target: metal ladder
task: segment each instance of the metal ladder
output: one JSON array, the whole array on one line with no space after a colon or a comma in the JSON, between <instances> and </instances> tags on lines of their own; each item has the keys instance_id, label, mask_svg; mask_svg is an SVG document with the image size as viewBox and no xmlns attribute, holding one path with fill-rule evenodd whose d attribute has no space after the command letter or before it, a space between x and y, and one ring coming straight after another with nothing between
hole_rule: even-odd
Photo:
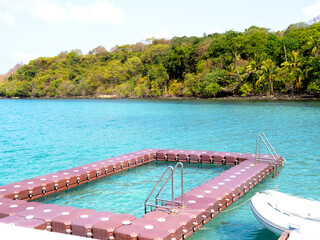
<instances>
[{"instance_id":1,"label":"metal ladder","mask_svg":"<svg viewBox=\"0 0 320 240\"><path fill-rule=\"evenodd\" d=\"M175 165L174 169L172 166L168 166L164 173L162 175L153 189L147 198L144 204L145 206L145 213L149 212L147 208L150 207L150 211L152 212L153 211L158 207L170 209L170 213L175 213L175 208L173 207L178 206L182 208L184 207L184 200L183 179L183 165L180 161ZM174 174L179 165L180 167L181 165L181 201L175 201L174 198ZM163 199L159 198L159 196L162 191L170 179L171 177L171 200ZM152 204L148 203L149 200L152 195L160 183L161 181L165 176L168 171L170 171L170 173L166 180L157 194L155 200L155 204ZM171 206L165 206L164 204L171 201ZM161 204L158 204L160 200Z\"/></svg>"},{"instance_id":2,"label":"metal ladder","mask_svg":"<svg viewBox=\"0 0 320 240\"><path fill-rule=\"evenodd\" d=\"M274 177L278 172L278 168L280 163L280 159L269 140L268 139L264 133L260 134L258 134L256 138L256 146L255 161L263 161L270 162L271 166L274 166L275 170L274 173ZM262 157L261 151L261 147L262 143L264 144L271 156L271 159L268 155L268 157Z\"/></svg>"}]
</instances>

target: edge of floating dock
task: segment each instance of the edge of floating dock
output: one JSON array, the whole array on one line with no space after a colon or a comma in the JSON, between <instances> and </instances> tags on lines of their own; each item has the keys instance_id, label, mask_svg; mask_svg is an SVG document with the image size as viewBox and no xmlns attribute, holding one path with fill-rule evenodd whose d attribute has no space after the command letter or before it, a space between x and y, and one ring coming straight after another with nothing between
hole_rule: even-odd
<instances>
[{"instance_id":1,"label":"edge of floating dock","mask_svg":"<svg viewBox=\"0 0 320 240\"><path fill-rule=\"evenodd\" d=\"M0 187L0 223L5 223L25 227L100 239L137 239L141 240L158 239L186 239L220 213L245 194L271 173L275 170L270 161L256 162L254 154L247 153L243 154L226 152L164 149L147 149L111 158L70 169L13 183ZM90 209L78 209L74 207L63 206L27 201L34 200L58 192L131 168L154 161L161 161L184 162L199 162L211 164L225 164L234 166L215 177L184 194L185 208L175 207L176 214L170 214L169 209L159 207L153 212L148 213L139 218L129 214L117 214L105 211L98 212ZM265 156L267 158L271 158L270 154ZM182 200L180 195L176 200ZM280 165L282 162L282 157L280 157Z\"/></svg>"}]
</instances>

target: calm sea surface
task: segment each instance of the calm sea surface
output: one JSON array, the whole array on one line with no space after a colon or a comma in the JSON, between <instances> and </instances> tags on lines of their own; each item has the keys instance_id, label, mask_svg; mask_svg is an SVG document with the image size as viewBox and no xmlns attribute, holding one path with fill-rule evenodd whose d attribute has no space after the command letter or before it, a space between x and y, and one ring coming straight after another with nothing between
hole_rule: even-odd
<instances>
[{"instance_id":1,"label":"calm sea surface","mask_svg":"<svg viewBox=\"0 0 320 240\"><path fill-rule=\"evenodd\" d=\"M274 179L269 177L242 198L203 227L189 239L254 239L258 240L277 239L277 237L261 226L252 215L248 200L255 192L270 189L275 189L309 198L320 199L320 101L280 101L276 102L264 101L221 101L199 100L14 100L0 99L0 185L46 174L146 148L165 148L228 151L233 152L255 152L255 136L263 131L267 135L278 153L284 156L289 163L281 169L280 174ZM213 177L225 168L205 167L198 165L199 169L189 166L189 175L194 176L193 171L212 171ZM63 194L42 200L45 202L66 203L69 196ZM98 184L105 184L99 179L100 183L89 184L70 193L76 196L87 188L89 192ZM124 178L126 182L130 181L130 174L138 179L139 168L127 171L129 175ZM142 173L156 168L157 162L141 167ZM119 177L114 176L104 183L108 185L126 175L124 171ZM153 182L146 191L131 194L145 197L153 187ZM100 210L108 210L108 202L95 203ZM160 165L159 171L150 175L151 179L161 175L165 166ZM146 184L150 184L147 176L140 181ZM207 174L202 174L204 183L208 178ZM95 199L93 190L91 200ZM121 186L116 185L120 192Z\"/></svg>"}]
</instances>

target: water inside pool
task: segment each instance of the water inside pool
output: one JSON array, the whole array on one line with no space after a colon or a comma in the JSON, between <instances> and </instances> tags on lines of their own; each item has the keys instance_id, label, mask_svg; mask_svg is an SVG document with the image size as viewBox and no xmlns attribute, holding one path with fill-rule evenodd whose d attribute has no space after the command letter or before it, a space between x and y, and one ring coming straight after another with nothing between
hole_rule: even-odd
<instances>
[{"instance_id":1,"label":"water inside pool","mask_svg":"<svg viewBox=\"0 0 320 240\"><path fill-rule=\"evenodd\" d=\"M37 202L50 203L61 205L73 206L79 208L89 208L98 211L109 211L119 213L125 213L134 215L140 218L144 213L144 202L168 166L173 166L177 163L171 162L156 161L147 164L126 170L122 172L99 179L95 181L89 182L74 188L38 199ZM194 163L183 163L184 177L184 191L188 191L216 176L230 167L225 165ZM181 196L181 172L179 167L175 172L174 178L175 188L175 197ZM169 181L161 194L161 198L167 199L171 199L171 181ZM161 189L161 183L157 189ZM166 176L170 176L168 171ZM154 197L158 191L155 191ZM154 200L153 196L150 200Z\"/></svg>"}]
</instances>

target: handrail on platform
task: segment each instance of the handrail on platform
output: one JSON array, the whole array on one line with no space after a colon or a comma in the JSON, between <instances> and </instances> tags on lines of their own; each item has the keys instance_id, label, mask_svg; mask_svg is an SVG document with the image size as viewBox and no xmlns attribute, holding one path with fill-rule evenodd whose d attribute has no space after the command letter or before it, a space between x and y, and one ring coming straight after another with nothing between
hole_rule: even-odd
<instances>
[{"instance_id":1,"label":"handrail on platform","mask_svg":"<svg viewBox=\"0 0 320 240\"><path fill-rule=\"evenodd\" d=\"M184 199L183 178L183 165L180 161L175 165L174 169L172 166L168 166L164 172L151 192L145 201L145 213L147 213L148 212L147 207L151 207L151 211L153 211L153 208L159 207L166 208L170 209L171 213L174 213L174 209L175 203L184 207ZM178 166L181 166L181 202L179 201L175 201L174 198L174 173ZM162 191L170 179L171 177L171 202L171 207L160 205L158 203L160 200L162 204L164 202L169 202L170 200L162 199L159 198L159 196ZM171 172L164 183L159 191L156 196L155 203L156 204L148 204L148 202L153 193L160 183L161 181L169 170L171 170Z\"/></svg>"},{"instance_id":2,"label":"handrail on platform","mask_svg":"<svg viewBox=\"0 0 320 240\"><path fill-rule=\"evenodd\" d=\"M265 134L263 132L262 134L258 134L256 138L256 144L255 161L266 161L272 163L275 168L275 173L277 173L280 162L280 158L274 149L272 145ZM272 158L266 157L262 157L261 154L261 148L262 142L270 154Z\"/></svg>"}]
</instances>

